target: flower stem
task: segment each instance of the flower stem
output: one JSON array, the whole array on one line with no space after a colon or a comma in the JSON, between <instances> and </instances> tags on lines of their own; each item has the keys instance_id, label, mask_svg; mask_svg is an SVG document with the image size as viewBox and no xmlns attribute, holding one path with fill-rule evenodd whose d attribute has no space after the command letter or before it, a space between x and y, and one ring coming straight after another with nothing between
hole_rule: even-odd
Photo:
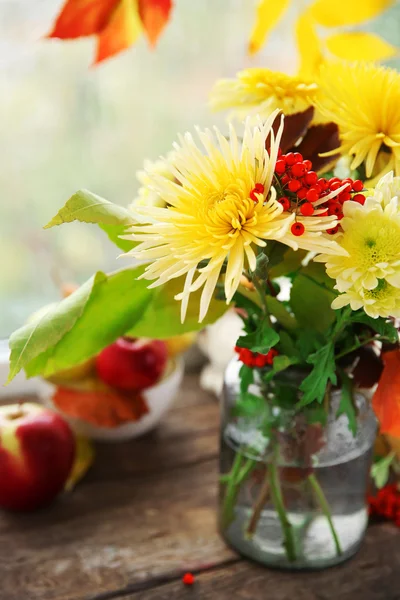
<instances>
[{"instance_id":1,"label":"flower stem","mask_svg":"<svg viewBox=\"0 0 400 600\"><path fill-rule=\"evenodd\" d=\"M272 499L280 521L284 539L284 546L286 550L288 560L293 563L296 559L296 554L295 539L292 526L287 516L286 509L284 503L276 460L273 460L269 466L269 485Z\"/></svg>"},{"instance_id":2,"label":"flower stem","mask_svg":"<svg viewBox=\"0 0 400 600\"><path fill-rule=\"evenodd\" d=\"M270 495L269 475L267 469L267 474L261 487L260 493L259 494L254 505L253 510L246 532L249 537L253 536L256 530L259 519L261 515L262 510Z\"/></svg>"},{"instance_id":3,"label":"flower stem","mask_svg":"<svg viewBox=\"0 0 400 600\"><path fill-rule=\"evenodd\" d=\"M248 458L243 465L243 460L244 458L241 452L237 452L229 475L223 477L222 481L226 482L227 485L223 503L221 518L221 524L223 528L228 527L234 518L234 508L241 483L247 478L257 461Z\"/></svg>"},{"instance_id":4,"label":"flower stem","mask_svg":"<svg viewBox=\"0 0 400 600\"><path fill-rule=\"evenodd\" d=\"M310 483L321 508L323 513L327 519L332 536L335 546L337 555L339 556L342 554L342 550L339 539L334 526L331 515L331 511L328 503L320 485L314 473L312 473L307 477Z\"/></svg>"}]
</instances>

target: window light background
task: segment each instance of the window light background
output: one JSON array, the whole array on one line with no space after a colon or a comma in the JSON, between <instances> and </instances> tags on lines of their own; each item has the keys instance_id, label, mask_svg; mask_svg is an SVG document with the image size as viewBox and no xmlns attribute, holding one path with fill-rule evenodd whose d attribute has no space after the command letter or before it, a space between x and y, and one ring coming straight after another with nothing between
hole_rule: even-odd
<instances>
[{"instance_id":1,"label":"window light background","mask_svg":"<svg viewBox=\"0 0 400 600\"><path fill-rule=\"evenodd\" d=\"M42 40L63 2L59 0L0 0L0 337L6 337L27 318L30 313L46 303L59 298L58 281L83 283L96 269L110 270L127 265L125 261L115 262L118 251L95 226L76 224L65 225L45 232L42 228L76 189L85 188L125 206L134 198L138 186L135 175L146 157L153 159L167 152L177 133L192 130L195 124L225 126L224 116L212 114L207 107L208 94L216 79L234 75L237 70L250 66L264 66L292 73L297 69L293 35L295 7L272 34L266 47L254 58L247 56L246 45L254 19L256 2L249 0L176 0L171 22L167 26L155 51L150 52L143 36L132 49L94 68L89 68L93 57L93 41L88 39L70 42ZM368 29L379 33L389 41L400 46L400 4L396 5L372 23ZM392 66L400 67L400 61L391 61Z\"/></svg>"}]
</instances>

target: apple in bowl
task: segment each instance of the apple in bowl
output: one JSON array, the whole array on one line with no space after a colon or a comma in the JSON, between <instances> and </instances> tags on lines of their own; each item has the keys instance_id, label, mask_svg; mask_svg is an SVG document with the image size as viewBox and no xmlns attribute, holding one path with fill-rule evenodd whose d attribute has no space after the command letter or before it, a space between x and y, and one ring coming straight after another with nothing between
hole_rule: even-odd
<instances>
[{"instance_id":1,"label":"apple in bowl","mask_svg":"<svg viewBox=\"0 0 400 600\"><path fill-rule=\"evenodd\" d=\"M0 406L0 507L16 511L33 510L48 504L62 491L72 469L75 453L75 437L68 423L58 414L38 404L29 403Z\"/></svg>"}]
</instances>

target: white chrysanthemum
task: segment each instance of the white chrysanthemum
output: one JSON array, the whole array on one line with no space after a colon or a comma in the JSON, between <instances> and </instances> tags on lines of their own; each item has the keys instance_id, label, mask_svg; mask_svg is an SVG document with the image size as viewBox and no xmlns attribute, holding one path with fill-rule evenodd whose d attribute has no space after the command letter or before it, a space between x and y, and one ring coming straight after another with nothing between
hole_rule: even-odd
<instances>
[{"instance_id":1,"label":"white chrysanthemum","mask_svg":"<svg viewBox=\"0 0 400 600\"><path fill-rule=\"evenodd\" d=\"M205 316L225 261L226 269L224 284L227 301L231 300L238 287L244 268L255 269L257 248L266 246L266 240L279 240L295 249L302 248L316 252L327 251L340 252L336 243L322 234L335 224L335 218L316 215L312 217L296 217L305 227L305 233L297 238L290 231L295 218L295 213L284 212L272 184L279 143L283 128L283 118L277 137L273 135L272 124L279 112L275 110L266 122L253 127L246 123L242 142L231 124L228 140L216 128L214 135L210 130L196 132L204 149L200 148L189 132L176 143L172 170L175 180L153 173L149 186L168 203L168 208L136 207L134 217L142 224L133 227L133 238L141 243L128 254L149 263L142 277L154 281L151 287L163 284L172 278L186 276L183 292L176 297L182 301L182 319L185 315L190 293L203 287L200 305L200 321ZM270 154L265 147L265 141L270 134ZM202 261L207 261L206 266L199 267Z\"/></svg>"},{"instance_id":2,"label":"white chrysanthemum","mask_svg":"<svg viewBox=\"0 0 400 600\"><path fill-rule=\"evenodd\" d=\"M393 173L389 173L379 182L373 195L367 198L364 206L350 200L343 205L344 217L341 222L343 232L336 237L339 246L347 252L348 256L327 254L320 255L315 260L326 263L327 274L336 280L336 289L344 294L336 299L333 304L334 309L349 304L354 309L363 308L371 316L400 316L400 191L399 178L393 178Z\"/></svg>"},{"instance_id":3,"label":"white chrysanthemum","mask_svg":"<svg viewBox=\"0 0 400 600\"><path fill-rule=\"evenodd\" d=\"M158 192L151 187L151 183L154 175L160 175L172 181L175 179L171 167L174 153L170 151L165 159L160 159L155 161L147 160L144 161L144 168L136 172L136 177L142 186L139 188L137 197L133 200L128 209L135 210L136 207L143 206L149 206L162 208L166 206L165 200L160 196Z\"/></svg>"}]
</instances>

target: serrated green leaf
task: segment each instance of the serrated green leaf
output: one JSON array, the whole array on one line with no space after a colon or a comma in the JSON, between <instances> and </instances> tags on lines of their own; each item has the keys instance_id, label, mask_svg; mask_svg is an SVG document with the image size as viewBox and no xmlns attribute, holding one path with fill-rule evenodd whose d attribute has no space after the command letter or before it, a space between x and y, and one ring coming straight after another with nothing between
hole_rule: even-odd
<instances>
[{"instance_id":1,"label":"serrated green leaf","mask_svg":"<svg viewBox=\"0 0 400 600\"><path fill-rule=\"evenodd\" d=\"M329 380L333 385L337 382L334 350L334 346L332 342L328 342L308 358L307 362L313 365L312 371L300 385L300 389L304 395L297 407L302 407L316 400L321 403L323 401Z\"/></svg>"},{"instance_id":2,"label":"serrated green leaf","mask_svg":"<svg viewBox=\"0 0 400 600\"><path fill-rule=\"evenodd\" d=\"M396 456L395 452L391 452L390 454L376 462L373 465L371 469L371 475L374 480L376 487L379 489L385 486L388 481L390 474L390 467L392 463Z\"/></svg>"},{"instance_id":3,"label":"serrated green leaf","mask_svg":"<svg viewBox=\"0 0 400 600\"><path fill-rule=\"evenodd\" d=\"M323 265L315 263L311 263L298 272L293 282L290 297L290 303L295 317L300 326L304 328L320 332L326 332L335 319L335 311L331 308L331 304L336 295L333 289L334 282L326 274Z\"/></svg>"},{"instance_id":4,"label":"serrated green leaf","mask_svg":"<svg viewBox=\"0 0 400 600\"><path fill-rule=\"evenodd\" d=\"M226 303L212 298L205 319L199 324L199 309L202 290L194 291L190 296L184 323L182 323L180 314L181 304L174 297L183 290L185 277L184 276L171 280L162 286L154 288L152 297L141 317L126 334L135 337L145 337L163 339L202 329L207 325L212 324L230 308ZM147 280L146 285L150 284Z\"/></svg>"},{"instance_id":5,"label":"serrated green leaf","mask_svg":"<svg viewBox=\"0 0 400 600\"><path fill-rule=\"evenodd\" d=\"M337 418L338 417L344 414L348 417L348 423L349 429L355 438L357 432L357 415L354 403L353 394L353 388L352 381L346 373L342 370L340 370L341 388L341 398L337 414Z\"/></svg>"},{"instance_id":6,"label":"serrated green leaf","mask_svg":"<svg viewBox=\"0 0 400 600\"><path fill-rule=\"evenodd\" d=\"M252 368L244 364L243 364L240 369L239 373L240 383L240 390L241 394L246 393L250 385L254 382L254 372Z\"/></svg>"},{"instance_id":7,"label":"serrated green leaf","mask_svg":"<svg viewBox=\"0 0 400 600\"><path fill-rule=\"evenodd\" d=\"M356 323L360 323L366 325L382 337L387 338L389 342L396 343L399 339L399 334L397 329L392 322L388 320L383 318L379 318L375 319L369 316L363 312L357 313L352 313L351 317L351 321Z\"/></svg>"},{"instance_id":8,"label":"serrated green leaf","mask_svg":"<svg viewBox=\"0 0 400 600\"><path fill-rule=\"evenodd\" d=\"M146 289L147 282L137 279L144 267L120 271L109 275L98 273L95 278L90 294L79 318L74 321L73 325L55 344L48 340L47 329L36 330L35 336L31 337L29 343L46 347L40 354L36 353L36 357L23 365L29 377L38 375L49 377L60 371L67 369L79 364L96 355L104 348L126 333L136 321L140 319L153 296L154 291ZM76 292L68 298L60 302L56 308L56 314L50 325L55 328L60 316L64 320L68 320L70 313L65 304L67 300L74 301Z\"/></svg>"},{"instance_id":9,"label":"serrated green leaf","mask_svg":"<svg viewBox=\"0 0 400 600\"><path fill-rule=\"evenodd\" d=\"M105 199L87 190L79 190L73 195L44 228L46 229L66 223L77 221L88 223L115 225L128 225L133 223L133 219L131 214L128 210Z\"/></svg>"},{"instance_id":10,"label":"serrated green leaf","mask_svg":"<svg viewBox=\"0 0 400 600\"><path fill-rule=\"evenodd\" d=\"M262 321L255 331L244 336L239 337L236 344L240 347L247 348L256 353L267 354L269 350L279 342L279 334L266 323L266 321Z\"/></svg>"}]
</instances>

